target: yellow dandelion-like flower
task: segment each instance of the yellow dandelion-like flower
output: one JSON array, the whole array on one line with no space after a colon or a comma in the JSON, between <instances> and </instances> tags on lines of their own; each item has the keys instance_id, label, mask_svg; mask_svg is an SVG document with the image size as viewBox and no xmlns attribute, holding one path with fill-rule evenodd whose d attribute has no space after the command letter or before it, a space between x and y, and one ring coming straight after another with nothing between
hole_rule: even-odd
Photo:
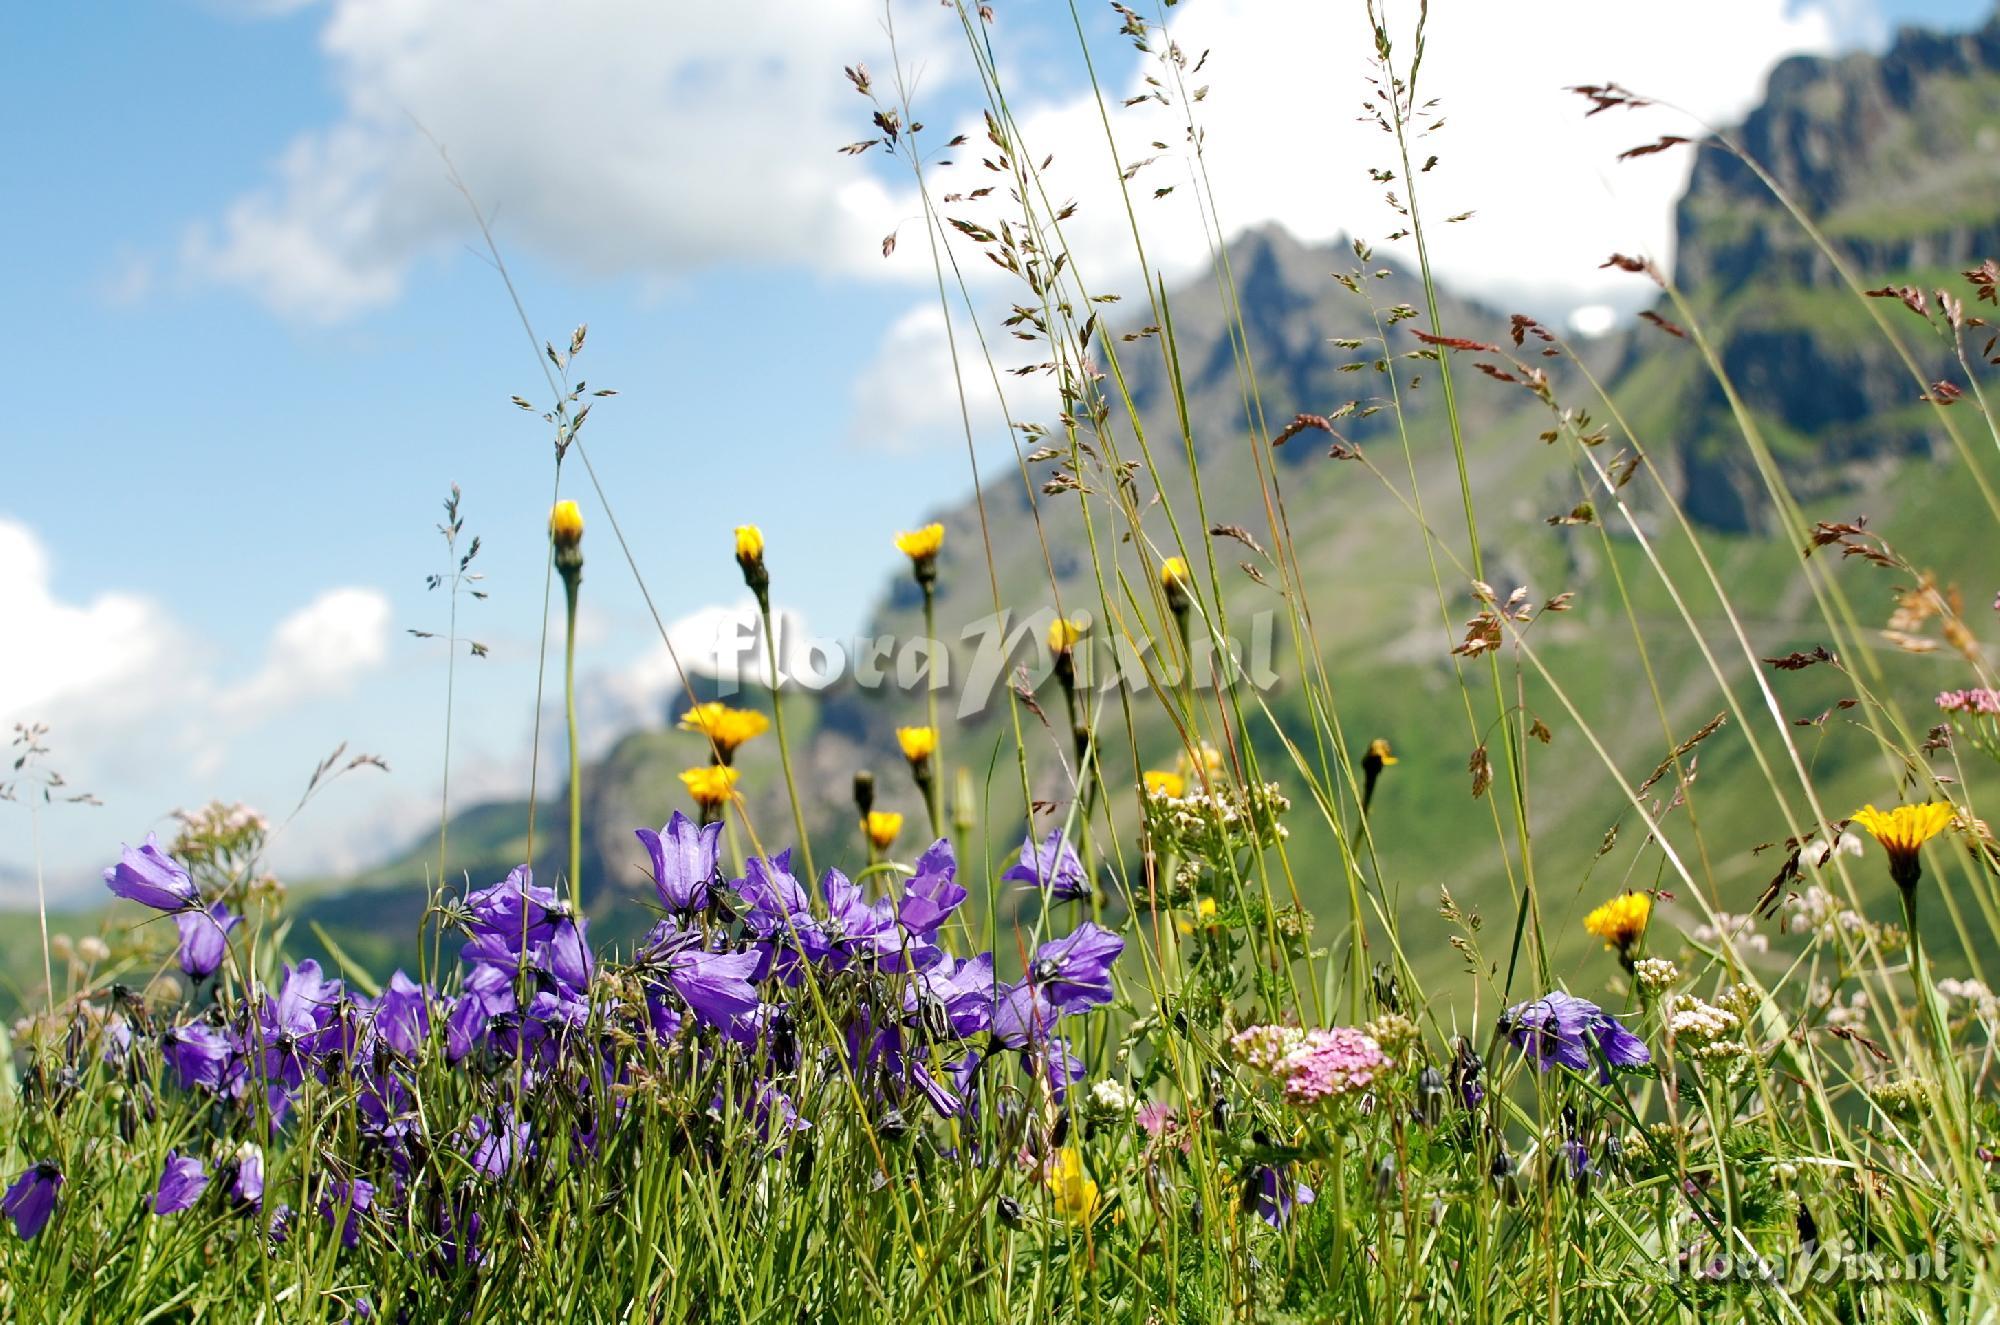
<instances>
[{"instance_id":1,"label":"yellow dandelion-like flower","mask_svg":"<svg viewBox=\"0 0 2000 1325\"><path fill-rule=\"evenodd\" d=\"M1160 569L1160 581L1163 588L1172 589L1177 588L1185 590L1191 586L1191 573L1188 564L1184 558L1177 556L1166 558Z\"/></svg>"},{"instance_id":2,"label":"yellow dandelion-like flower","mask_svg":"<svg viewBox=\"0 0 2000 1325\"><path fill-rule=\"evenodd\" d=\"M871 810L864 819L863 826L869 840L877 850L887 851L897 839L903 823L904 816L897 812Z\"/></svg>"},{"instance_id":3,"label":"yellow dandelion-like flower","mask_svg":"<svg viewBox=\"0 0 2000 1325\"><path fill-rule=\"evenodd\" d=\"M1213 898L1203 897L1198 900L1194 909L1194 920L1177 920L1177 927L1182 934L1192 935L1197 926L1207 927L1213 924L1218 912L1217 905Z\"/></svg>"},{"instance_id":4,"label":"yellow dandelion-like flower","mask_svg":"<svg viewBox=\"0 0 2000 1325\"><path fill-rule=\"evenodd\" d=\"M734 768L716 765L704 765L683 770L679 777L699 807L706 810L725 804L732 797L740 773Z\"/></svg>"},{"instance_id":5,"label":"yellow dandelion-like flower","mask_svg":"<svg viewBox=\"0 0 2000 1325\"><path fill-rule=\"evenodd\" d=\"M1955 810L1947 803L1932 802L1919 805L1903 805L1886 812L1879 811L1870 803L1853 815L1852 821L1868 831L1888 854L1892 876L1899 885L1907 889L1915 884L1921 872L1919 852L1922 845L1949 827L1955 816Z\"/></svg>"},{"instance_id":6,"label":"yellow dandelion-like flower","mask_svg":"<svg viewBox=\"0 0 2000 1325\"><path fill-rule=\"evenodd\" d=\"M1205 772L1211 780L1220 777L1225 767L1225 758L1222 752L1210 743L1202 740L1193 752L1183 750L1177 759L1177 767L1184 778L1191 779L1199 772Z\"/></svg>"},{"instance_id":7,"label":"yellow dandelion-like flower","mask_svg":"<svg viewBox=\"0 0 2000 1325\"><path fill-rule=\"evenodd\" d=\"M1081 1153L1077 1148L1065 1146L1059 1149L1046 1166L1044 1182L1053 1196L1056 1213L1073 1222L1088 1223L1098 1211L1101 1202L1099 1185L1085 1171Z\"/></svg>"},{"instance_id":8,"label":"yellow dandelion-like flower","mask_svg":"<svg viewBox=\"0 0 2000 1325\"><path fill-rule=\"evenodd\" d=\"M578 503L573 500L562 500L555 505L550 516L549 525L551 537L558 547L573 548L580 543L584 530L584 522Z\"/></svg>"},{"instance_id":9,"label":"yellow dandelion-like flower","mask_svg":"<svg viewBox=\"0 0 2000 1325\"><path fill-rule=\"evenodd\" d=\"M900 532L895 536L895 546L915 563L936 557L941 549L945 531L941 523L934 522L916 530Z\"/></svg>"},{"instance_id":10,"label":"yellow dandelion-like flower","mask_svg":"<svg viewBox=\"0 0 2000 1325\"><path fill-rule=\"evenodd\" d=\"M1602 939L1607 947L1628 953L1644 933L1653 904L1653 896L1647 892L1626 892L1587 913L1583 923L1587 932Z\"/></svg>"},{"instance_id":11,"label":"yellow dandelion-like flower","mask_svg":"<svg viewBox=\"0 0 2000 1325\"><path fill-rule=\"evenodd\" d=\"M1386 739L1377 738L1372 740L1364 757L1364 767L1372 763L1376 767L1394 766L1399 760L1392 754L1390 744Z\"/></svg>"},{"instance_id":12,"label":"yellow dandelion-like flower","mask_svg":"<svg viewBox=\"0 0 2000 1325\"><path fill-rule=\"evenodd\" d=\"M743 563L754 563L763 559L765 548L765 540L760 528L755 525L743 525L735 528L734 532L736 560Z\"/></svg>"},{"instance_id":13,"label":"yellow dandelion-like flower","mask_svg":"<svg viewBox=\"0 0 2000 1325\"><path fill-rule=\"evenodd\" d=\"M1065 653L1071 650L1088 630L1088 623L1083 620L1058 617L1051 623L1047 635L1048 645L1052 653Z\"/></svg>"},{"instance_id":14,"label":"yellow dandelion-like flower","mask_svg":"<svg viewBox=\"0 0 2000 1325\"><path fill-rule=\"evenodd\" d=\"M1186 784L1181 774L1168 770L1148 770L1143 773L1143 782L1148 795L1154 797L1180 798L1184 793Z\"/></svg>"},{"instance_id":15,"label":"yellow dandelion-like flower","mask_svg":"<svg viewBox=\"0 0 2000 1325\"><path fill-rule=\"evenodd\" d=\"M678 724L680 729L702 733L726 757L746 742L765 733L770 727L769 719L759 711L732 708L717 701L707 701L693 706L683 714Z\"/></svg>"},{"instance_id":16,"label":"yellow dandelion-like flower","mask_svg":"<svg viewBox=\"0 0 2000 1325\"><path fill-rule=\"evenodd\" d=\"M937 749L937 734L934 728L927 726L901 727L896 729L897 740L905 758L914 764L929 758Z\"/></svg>"}]
</instances>

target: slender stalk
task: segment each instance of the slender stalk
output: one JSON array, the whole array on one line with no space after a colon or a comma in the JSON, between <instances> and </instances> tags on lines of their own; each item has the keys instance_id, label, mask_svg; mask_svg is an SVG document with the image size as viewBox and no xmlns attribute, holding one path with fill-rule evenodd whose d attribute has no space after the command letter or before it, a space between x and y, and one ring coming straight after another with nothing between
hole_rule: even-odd
<instances>
[{"instance_id":1,"label":"slender stalk","mask_svg":"<svg viewBox=\"0 0 2000 1325\"><path fill-rule=\"evenodd\" d=\"M927 724L932 732L935 743L932 754L933 774L928 793L933 832L941 834L944 761L942 756L941 733L938 720L937 687L934 674L928 671L925 678ZM939 647L935 627L935 599L933 583L926 579L921 581L926 639L934 650ZM934 664L937 655L934 651L931 656Z\"/></svg>"},{"instance_id":2,"label":"slender stalk","mask_svg":"<svg viewBox=\"0 0 2000 1325\"><path fill-rule=\"evenodd\" d=\"M582 909L580 883L583 825L581 802L581 767L575 694L575 645L580 576L565 574L566 606L565 678L565 712L568 735L569 781L569 879L572 907L580 914Z\"/></svg>"},{"instance_id":3,"label":"slender stalk","mask_svg":"<svg viewBox=\"0 0 2000 1325\"><path fill-rule=\"evenodd\" d=\"M35 866L37 899L47 1002L50 1013L54 1011L52 965L48 928L40 827L40 804L31 800L30 808L32 843Z\"/></svg>"},{"instance_id":4,"label":"slender stalk","mask_svg":"<svg viewBox=\"0 0 2000 1325\"><path fill-rule=\"evenodd\" d=\"M760 607L764 629L767 659L770 670L773 723L797 837L798 846L808 878L816 878L809 839L790 753L780 690L780 675L773 619L767 596L763 596Z\"/></svg>"}]
</instances>

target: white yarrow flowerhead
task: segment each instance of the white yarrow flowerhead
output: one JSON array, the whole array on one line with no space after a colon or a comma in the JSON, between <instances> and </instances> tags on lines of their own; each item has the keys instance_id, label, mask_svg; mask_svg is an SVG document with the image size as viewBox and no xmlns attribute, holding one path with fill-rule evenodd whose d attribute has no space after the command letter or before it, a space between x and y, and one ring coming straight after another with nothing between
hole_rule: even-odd
<instances>
[{"instance_id":1,"label":"white yarrow flowerhead","mask_svg":"<svg viewBox=\"0 0 2000 1325\"><path fill-rule=\"evenodd\" d=\"M1103 1117L1117 1117L1132 1114L1137 1102L1130 1090L1121 1082L1112 1078L1106 1078L1093 1084L1090 1093L1092 1111Z\"/></svg>"},{"instance_id":2,"label":"white yarrow flowerhead","mask_svg":"<svg viewBox=\"0 0 2000 1325\"><path fill-rule=\"evenodd\" d=\"M1634 976L1640 989L1651 994L1656 994L1672 988L1679 983L1682 974L1676 964L1667 958L1640 958L1634 965Z\"/></svg>"}]
</instances>

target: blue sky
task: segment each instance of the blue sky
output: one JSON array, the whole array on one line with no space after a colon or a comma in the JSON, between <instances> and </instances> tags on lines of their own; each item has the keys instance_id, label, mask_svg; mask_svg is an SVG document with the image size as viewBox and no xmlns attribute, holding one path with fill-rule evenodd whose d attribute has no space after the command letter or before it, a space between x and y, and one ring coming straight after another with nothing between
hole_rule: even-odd
<instances>
[{"instance_id":1,"label":"blue sky","mask_svg":"<svg viewBox=\"0 0 2000 1325\"><path fill-rule=\"evenodd\" d=\"M965 492L969 477L916 204L889 157L852 161L832 149L866 133L866 106L839 77L844 62L891 68L879 3L707 5L437 0L102 0L89 6L13 6L0 22L0 153L17 203L0 212L0 288L14 333L0 376L14 407L0 426L0 720L48 720L59 765L106 806L60 811L47 855L58 896L87 895L91 868L180 806L218 795L284 814L315 760L340 739L389 757L392 774L336 789L288 834L280 862L305 871L381 856L434 812L443 673L438 650L405 632L440 625L445 604L421 582L442 560L434 525L448 484L461 483L492 599L466 609L465 629L493 652L460 668L459 784L470 794L518 787L525 770L550 473L547 431L507 401L547 394L503 292L411 116L440 136L489 210L531 316L550 340L590 323L581 375L622 393L600 405L585 436L664 613L677 620L738 597L728 529L755 519L769 534L780 599L823 633L852 633L897 557L888 535ZM1465 286L1562 314L1623 299L1579 253L1663 242L1679 164L1611 173L1604 139L1582 133L1555 88L1608 76L1725 117L1753 101L1764 69L1784 51L1870 43L1896 21L1973 22L1985 3L1698 1L1663 39L1660 10L1564 0L1532 39L1484 32L1485 7L1440 0L1431 37L1445 97L1479 106L1494 64L1550 94L1509 113L1606 201L1575 234L1541 235L1493 204L1507 177L1481 173L1477 137L1439 172L1491 218L1440 261ZM1227 228L1275 219L1310 237L1388 229L1344 114L1325 115L1326 79L1361 85L1364 30L1342 7L1269 0L1189 0L1172 12L1183 45L1217 49L1208 123ZM591 521L586 662L606 730L660 702L658 642L588 494L572 484ZM995 33L1027 131L1066 149L1095 131L1065 5L1002 3ZM904 56L923 65L919 113L943 127L972 114L970 73L936 5L896 3ZM1112 288L1135 273L1088 177L1079 247ZM1122 94L1144 72L1105 9L1083 10L1107 85ZM1206 251L1198 221L1160 210L1157 255L1170 274L1197 270ZM0 805L0 899L15 897L30 856L25 812ZM1279 188L1272 182L1301 151L1328 162L1324 185ZM994 460L1007 454L998 408L981 400L979 446ZM1326 25L1310 57L1293 48L1287 24ZM982 317L1005 300L990 281L974 291ZM1513 61L1481 60L1499 39L1524 43ZM893 226L903 241L885 264L879 237Z\"/></svg>"}]
</instances>

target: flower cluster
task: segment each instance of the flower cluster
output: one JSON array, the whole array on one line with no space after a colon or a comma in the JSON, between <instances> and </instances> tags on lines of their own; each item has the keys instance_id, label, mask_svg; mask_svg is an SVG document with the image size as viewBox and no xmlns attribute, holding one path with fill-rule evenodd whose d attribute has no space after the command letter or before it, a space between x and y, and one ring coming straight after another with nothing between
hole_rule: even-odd
<instances>
[{"instance_id":1,"label":"flower cluster","mask_svg":"<svg viewBox=\"0 0 2000 1325\"><path fill-rule=\"evenodd\" d=\"M1946 712L1982 716L2000 716L2000 690L1982 687L1943 692L1936 697L1936 707Z\"/></svg>"},{"instance_id":2,"label":"flower cluster","mask_svg":"<svg viewBox=\"0 0 2000 1325\"><path fill-rule=\"evenodd\" d=\"M1280 818L1291 806L1276 782L1252 783L1233 788L1212 780L1207 791L1177 773L1148 772L1145 776L1146 788L1145 809L1148 826L1160 846L1200 860L1219 860L1237 848L1269 846L1289 836Z\"/></svg>"},{"instance_id":3,"label":"flower cluster","mask_svg":"<svg viewBox=\"0 0 2000 1325\"><path fill-rule=\"evenodd\" d=\"M359 1146L313 1180L311 1203L350 1247L380 1222L426 1221L463 1265L478 1261L479 1186L442 1188L435 1150L446 1145L482 1183L499 1183L553 1148L585 1163L615 1144L640 1083L677 1062L715 1092L714 1110L742 1109L774 1147L813 1123L794 1104L813 1083L838 1074L885 1133L925 1107L944 1120L975 1118L994 1062L1018 1060L1036 1097L1059 1100L1085 1069L1069 1051L1068 1020L1113 1000L1112 968L1125 942L1091 921L1034 949L1019 980L1000 980L991 951L963 958L947 950L941 932L966 898L950 843L937 840L897 889L876 898L833 868L813 888L792 873L790 852L749 861L743 878L725 878L717 858L721 824L697 824L678 812L661 830L640 829L662 915L626 964L601 964L588 939L588 921L523 866L447 907L462 936L457 975L440 990L397 972L377 997L356 992L309 960L286 967L276 990L254 983L239 997L157 1024L116 1014L99 1029L106 1058L140 1082L153 1074L203 1101L213 1135L184 1138L167 1156L150 1209L163 1218L206 1204L240 1215L263 1207L263 1144L285 1136L308 1098L318 1127L328 1109L347 1110ZM149 839L105 875L113 891L184 919L183 964L192 948L219 961L230 935L184 869ZM32 1239L54 1215L66 1175L47 1160L16 1176L0 1210ZM418 1066L440 1061L465 1079L468 1104L447 1121L417 1099ZM1095 1184L1068 1173L1054 1194L1072 1217L1095 1208ZM814 1013L834 1018L828 1049L814 1056L801 1048L801 1021ZM1001 1111L1020 1107L1018 1089L994 1086ZM281 1209L267 1215L275 1239L293 1216Z\"/></svg>"},{"instance_id":4,"label":"flower cluster","mask_svg":"<svg viewBox=\"0 0 2000 1325\"><path fill-rule=\"evenodd\" d=\"M1276 1079L1287 1099L1300 1105L1310 1105L1366 1091L1393 1063L1380 1044L1363 1030L1351 1027L1305 1030L1288 1026L1258 1025L1239 1032L1231 1039L1231 1047L1243 1063Z\"/></svg>"},{"instance_id":5,"label":"flower cluster","mask_svg":"<svg viewBox=\"0 0 2000 1325\"><path fill-rule=\"evenodd\" d=\"M1743 1057L1749 1050L1743 1036L1743 1018L1730 1007L1709 1003L1689 993L1674 997L1666 1007L1665 1024L1669 1040L1678 1052L1699 1062L1715 1063Z\"/></svg>"}]
</instances>

